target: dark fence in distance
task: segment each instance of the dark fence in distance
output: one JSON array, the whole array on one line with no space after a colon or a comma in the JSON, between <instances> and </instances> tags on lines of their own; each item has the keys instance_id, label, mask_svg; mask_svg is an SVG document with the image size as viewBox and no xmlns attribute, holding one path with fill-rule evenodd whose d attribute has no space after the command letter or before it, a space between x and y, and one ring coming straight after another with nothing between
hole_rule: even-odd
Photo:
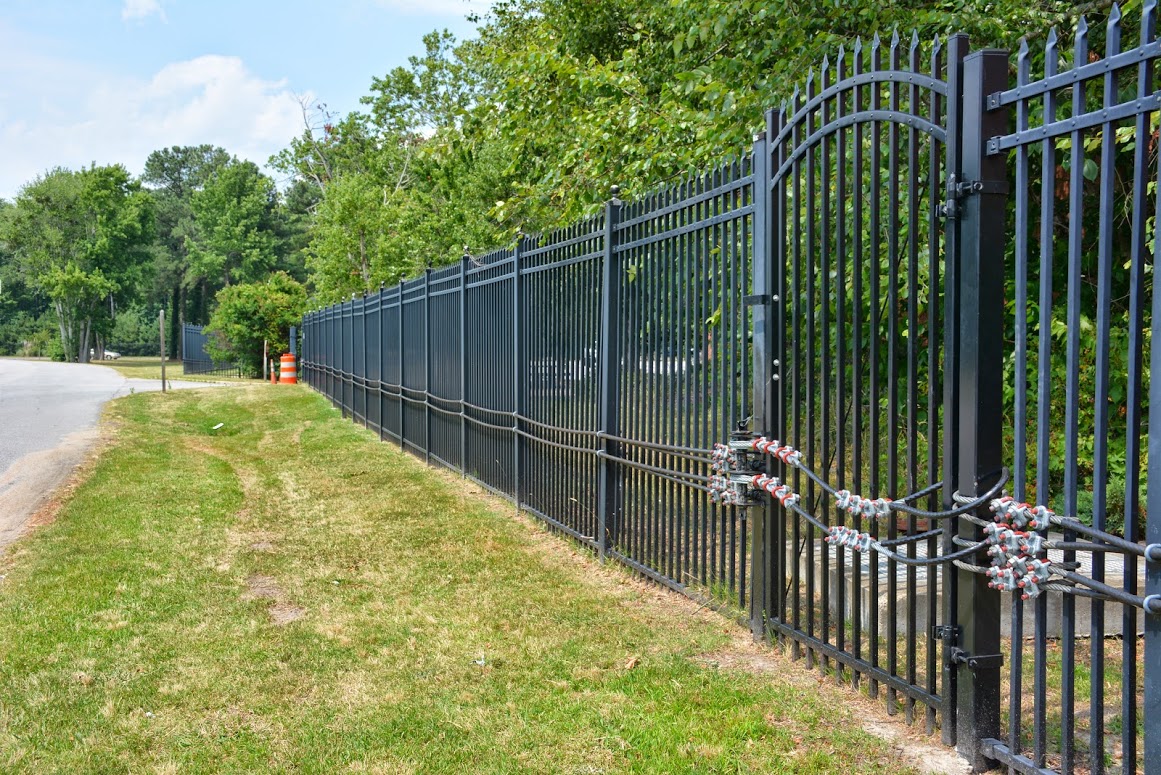
<instances>
[{"instance_id":1,"label":"dark fence in distance","mask_svg":"<svg viewBox=\"0 0 1161 775\"><path fill-rule=\"evenodd\" d=\"M239 365L231 362L217 362L206 352L205 347L207 338L202 326L185 324L182 329L182 340L181 345L183 372L187 375L205 375L231 377L246 377L251 375L245 373Z\"/></svg>"}]
</instances>

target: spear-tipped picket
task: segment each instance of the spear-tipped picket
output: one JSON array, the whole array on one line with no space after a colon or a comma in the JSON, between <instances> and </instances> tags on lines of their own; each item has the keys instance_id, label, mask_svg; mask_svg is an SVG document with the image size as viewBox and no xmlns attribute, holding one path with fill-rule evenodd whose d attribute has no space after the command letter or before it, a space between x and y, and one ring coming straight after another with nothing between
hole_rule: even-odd
<instances>
[{"instance_id":1,"label":"spear-tipped picket","mask_svg":"<svg viewBox=\"0 0 1161 775\"><path fill-rule=\"evenodd\" d=\"M1056 28L1052 27L1048 35L1045 46L1045 75L1048 76L1056 73L1059 61L1059 37ZM1047 115L1044 121L1049 122Z\"/></svg>"},{"instance_id":2,"label":"spear-tipped picket","mask_svg":"<svg viewBox=\"0 0 1161 775\"><path fill-rule=\"evenodd\" d=\"M1153 42L1155 38L1157 7L1157 0L1148 0L1143 7L1142 14L1140 36L1140 42L1143 45Z\"/></svg>"},{"instance_id":3,"label":"spear-tipped picket","mask_svg":"<svg viewBox=\"0 0 1161 775\"><path fill-rule=\"evenodd\" d=\"M1120 53L1122 12L1118 3L1114 3L1109 15L1106 27L1106 47L1105 51L1106 58L1114 55Z\"/></svg>"},{"instance_id":4,"label":"spear-tipped picket","mask_svg":"<svg viewBox=\"0 0 1161 775\"><path fill-rule=\"evenodd\" d=\"M1076 34L1074 44L1074 56L1073 67L1076 68L1085 65L1088 54L1088 39L1089 27L1087 21L1086 16L1082 15L1079 19L1076 26Z\"/></svg>"}]
</instances>

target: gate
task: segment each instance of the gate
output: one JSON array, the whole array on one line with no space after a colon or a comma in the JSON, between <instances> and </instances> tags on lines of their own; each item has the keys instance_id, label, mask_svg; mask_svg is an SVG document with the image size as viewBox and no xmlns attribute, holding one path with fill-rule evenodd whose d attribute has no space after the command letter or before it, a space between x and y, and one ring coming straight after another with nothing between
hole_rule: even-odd
<instances>
[{"instance_id":1,"label":"gate","mask_svg":"<svg viewBox=\"0 0 1161 775\"><path fill-rule=\"evenodd\" d=\"M1077 28L1066 69L1055 30L1047 40L1042 77L1032 80L1030 48L1021 46L1011 85L1007 51L970 51L963 35L925 47L914 37L840 51L782 108L770 112L755 155L757 209L754 288L755 428L767 436L736 440L721 451L735 496L758 501L762 516L754 521L753 632L788 643L793 653L884 700L888 713L919 714L979 770L1002 764L1015 772L1161 772L1161 500L1141 510L1146 474L1161 466L1161 446L1147 456L1142 430L1161 416L1149 377L1151 334L1161 317L1161 294L1148 299L1157 198L1156 5L1143 10L1138 47L1121 51L1122 19L1115 5L1103 32L1103 55L1090 53L1085 20Z\"/></svg>"}]
</instances>

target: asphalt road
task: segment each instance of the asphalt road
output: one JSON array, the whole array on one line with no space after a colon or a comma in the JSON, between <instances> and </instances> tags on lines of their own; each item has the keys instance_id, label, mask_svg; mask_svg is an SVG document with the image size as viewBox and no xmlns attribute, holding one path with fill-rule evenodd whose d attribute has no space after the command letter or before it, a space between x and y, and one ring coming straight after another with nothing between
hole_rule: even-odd
<instances>
[{"instance_id":1,"label":"asphalt road","mask_svg":"<svg viewBox=\"0 0 1161 775\"><path fill-rule=\"evenodd\" d=\"M95 428L104 404L111 399L137 391L160 390L160 380L127 379L109 367L102 366L5 359L0 359L0 548L18 535L27 519L51 494L83 458L96 437ZM172 382L174 388L207 387L212 383Z\"/></svg>"}]
</instances>

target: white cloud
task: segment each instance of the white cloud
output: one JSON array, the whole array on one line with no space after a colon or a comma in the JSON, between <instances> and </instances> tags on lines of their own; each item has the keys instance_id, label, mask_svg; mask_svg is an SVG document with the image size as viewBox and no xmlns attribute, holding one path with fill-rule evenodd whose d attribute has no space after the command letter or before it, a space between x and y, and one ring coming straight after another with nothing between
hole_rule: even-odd
<instances>
[{"instance_id":1,"label":"white cloud","mask_svg":"<svg viewBox=\"0 0 1161 775\"><path fill-rule=\"evenodd\" d=\"M121 15L122 19L126 21L135 20L143 20L153 15L157 15L162 21L165 21L165 14L158 1L159 0L124 0Z\"/></svg>"},{"instance_id":2,"label":"white cloud","mask_svg":"<svg viewBox=\"0 0 1161 775\"><path fill-rule=\"evenodd\" d=\"M490 9L493 0L377 0L377 4L387 9L408 14L421 15L452 16L465 16L471 12L482 15Z\"/></svg>"},{"instance_id":3,"label":"white cloud","mask_svg":"<svg viewBox=\"0 0 1161 775\"><path fill-rule=\"evenodd\" d=\"M238 57L210 55L166 65L145 82L97 72L85 64L43 59L35 64L36 76L17 83L5 79L19 68L27 72L28 61L20 59L21 52L0 53L0 146L9 149L0 168L0 197L11 198L21 186L53 166L77 168L93 163L104 164L119 162L138 175L150 151L174 145L215 144L261 165L302 130L300 101L283 80L267 80L250 71Z\"/></svg>"}]
</instances>

